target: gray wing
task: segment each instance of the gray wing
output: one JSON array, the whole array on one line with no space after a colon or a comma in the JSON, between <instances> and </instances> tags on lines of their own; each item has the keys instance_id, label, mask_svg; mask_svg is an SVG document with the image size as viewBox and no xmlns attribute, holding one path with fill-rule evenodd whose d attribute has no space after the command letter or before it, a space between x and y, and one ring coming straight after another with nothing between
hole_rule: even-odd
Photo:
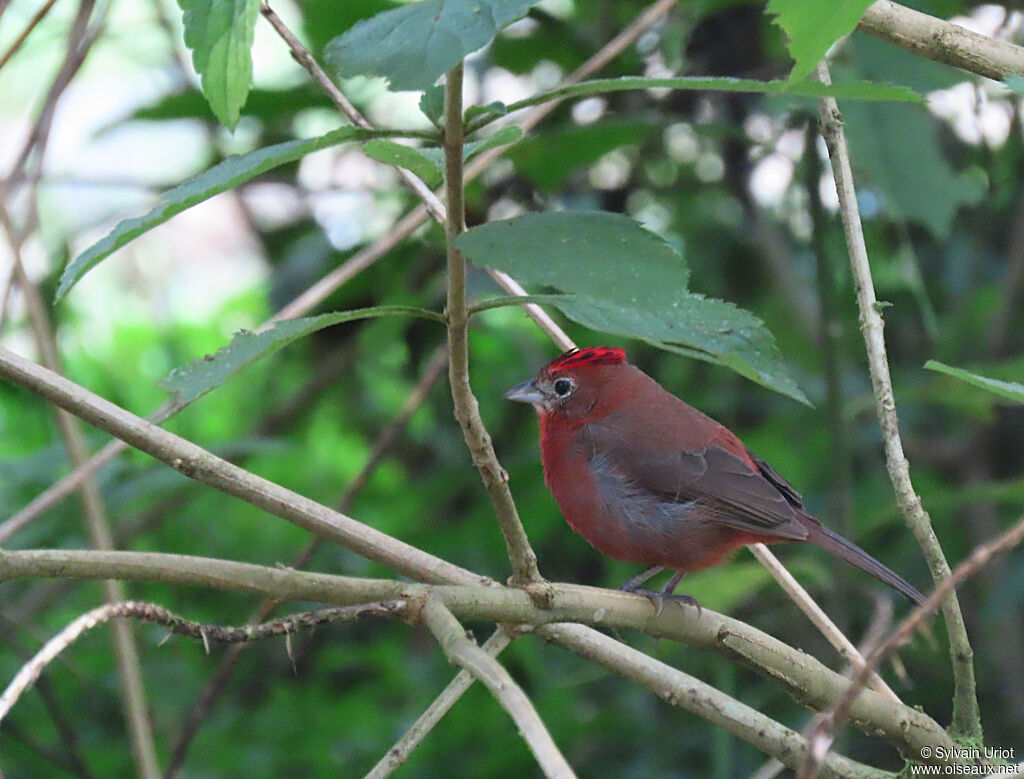
<instances>
[{"instance_id":1,"label":"gray wing","mask_svg":"<svg viewBox=\"0 0 1024 779\"><path fill-rule=\"evenodd\" d=\"M790 498L799 496L782 478L769 469L770 476L756 469L739 457L719 447L704 447L691 451L628 444L611 426L594 423L581 428L579 442L592 456L603 455L621 473L638 485L658 495L662 501L680 503L698 501L705 510L707 518L738 529L793 540L805 540L809 532L797 518L800 502L791 503Z\"/></svg>"}]
</instances>

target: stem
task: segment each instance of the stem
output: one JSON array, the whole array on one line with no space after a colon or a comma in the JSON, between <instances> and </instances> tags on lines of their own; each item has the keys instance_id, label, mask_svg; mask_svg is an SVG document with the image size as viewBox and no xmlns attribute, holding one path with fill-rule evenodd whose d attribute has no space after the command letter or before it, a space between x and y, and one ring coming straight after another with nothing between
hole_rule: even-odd
<instances>
[{"instance_id":1,"label":"stem","mask_svg":"<svg viewBox=\"0 0 1024 779\"><path fill-rule=\"evenodd\" d=\"M829 150L859 309L859 320L865 343L877 413L884 442L887 468L900 510L922 550L937 585L949 577L950 568L927 513L911 482L908 462L903 451L884 337L884 325L874 288L857 202L848 150L840 111L834 98L823 98L818 101L822 132ZM977 699L972 650L956 594L951 588L942 609L949 636L954 685L952 733L956 737L981 742L982 729ZM816 69L816 77L824 83L831 83L827 66L823 61Z\"/></svg>"},{"instance_id":2,"label":"stem","mask_svg":"<svg viewBox=\"0 0 1024 779\"><path fill-rule=\"evenodd\" d=\"M486 687L514 721L545 775L553 779L575 779L575 774L561 753L528 697L500 663L468 637L462 625L438 597L433 596L428 598L421 612L422 619L452 663L466 670Z\"/></svg>"},{"instance_id":3,"label":"stem","mask_svg":"<svg viewBox=\"0 0 1024 779\"><path fill-rule=\"evenodd\" d=\"M463 67L460 62L447 76L445 87L445 112L444 151L448 203L445 227L448 267L447 314L450 357L449 374L455 413L475 465L494 506L513 569L513 581L522 584L541 581L535 554L530 546L507 484L507 474L499 463L489 435L480 416L478 403L470 386L468 347L468 314L466 294L466 259L455 246L455 240L464 230L464 207L462 93Z\"/></svg>"},{"instance_id":4,"label":"stem","mask_svg":"<svg viewBox=\"0 0 1024 779\"><path fill-rule=\"evenodd\" d=\"M248 592L275 598L280 602L310 601L339 606L399 599L415 604L437 594L459 620L535 625L545 639L572 649L580 642L592 642L593 624L604 629L630 630L679 642L694 649L713 652L732 662L741 662L782 689L796 701L818 711L831 707L850 686L849 680L808 655L738 620L704 609L699 619L688 609L672 607L654 615L651 603L642 596L569 584L551 583L552 599L549 608L538 608L521 588L485 586L475 582L467 585L427 585L382 579L378 580L322 574L207 558L160 553L65 550L0 551L0 582L31 577L90 579L115 578ZM884 739L909 757L920 756L922 747L955 747L941 726L925 714L868 689L857 696L851 710L854 723L871 736ZM618 654L617 667L631 665ZM637 655L635 669L644 664Z\"/></svg>"},{"instance_id":5,"label":"stem","mask_svg":"<svg viewBox=\"0 0 1024 779\"><path fill-rule=\"evenodd\" d=\"M366 775L364 779L386 779L406 761L413 750L418 746L461 696L472 685L474 678L466 669L460 671L424 712L409 728L395 744ZM480 648L494 658L512 642L512 636L500 626Z\"/></svg>"},{"instance_id":6,"label":"stem","mask_svg":"<svg viewBox=\"0 0 1024 779\"><path fill-rule=\"evenodd\" d=\"M915 54L983 76L1001 81L1010 75L1024 75L1024 48L977 33L951 23L887 0L878 0L868 8L858 25L859 29L903 48Z\"/></svg>"}]
</instances>

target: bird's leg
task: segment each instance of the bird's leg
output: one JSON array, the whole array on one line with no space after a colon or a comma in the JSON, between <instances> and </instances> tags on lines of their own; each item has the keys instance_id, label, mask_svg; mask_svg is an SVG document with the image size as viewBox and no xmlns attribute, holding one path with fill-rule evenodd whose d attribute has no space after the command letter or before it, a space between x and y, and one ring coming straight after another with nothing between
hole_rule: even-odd
<instances>
[{"instance_id":1,"label":"bird's leg","mask_svg":"<svg viewBox=\"0 0 1024 779\"><path fill-rule=\"evenodd\" d=\"M664 570L664 566L652 566L627 580L620 588L621 591L628 592L634 592L638 591L640 585L644 583L651 578Z\"/></svg>"},{"instance_id":2,"label":"bird's leg","mask_svg":"<svg viewBox=\"0 0 1024 779\"><path fill-rule=\"evenodd\" d=\"M655 616L660 615L663 610L664 602L669 600L697 607L699 617L701 613L701 607L698 601L690 595L673 593L685 573L676 571L661 591L653 591L640 586L648 580L664 570L664 566L654 566L645 570L626 581L619 589L623 591L643 595L650 600L655 609Z\"/></svg>"}]
</instances>

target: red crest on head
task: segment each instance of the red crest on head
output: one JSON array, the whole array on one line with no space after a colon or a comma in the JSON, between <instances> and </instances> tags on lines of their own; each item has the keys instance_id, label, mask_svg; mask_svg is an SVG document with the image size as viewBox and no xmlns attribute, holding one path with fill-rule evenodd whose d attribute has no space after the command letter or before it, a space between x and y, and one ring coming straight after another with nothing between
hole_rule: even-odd
<instances>
[{"instance_id":1,"label":"red crest on head","mask_svg":"<svg viewBox=\"0 0 1024 779\"><path fill-rule=\"evenodd\" d=\"M626 354L623 349L601 346L599 347L588 347L581 349L573 349L564 353L547 365L546 371L569 370L590 365L601 365L620 364L626 362Z\"/></svg>"}]
</instances>

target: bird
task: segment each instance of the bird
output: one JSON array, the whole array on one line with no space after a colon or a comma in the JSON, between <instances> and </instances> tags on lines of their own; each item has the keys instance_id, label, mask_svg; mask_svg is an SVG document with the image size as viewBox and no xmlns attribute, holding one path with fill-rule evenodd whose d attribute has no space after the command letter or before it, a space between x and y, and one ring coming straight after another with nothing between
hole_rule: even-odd
<instances>
[{"instance_id":1,"label":"bird","mask_svg":"<svg viewBox=\"0 0 1024 779\"><path fill-rule=\"evenodd\" d=\"M700 605L690 596L673 594L683 575L721 563L741 545L811 542L873 576L919 606L925 599L919 590L856 545L826 527L805 510L800 493L721 424L684 402L628 361L624 349L600 346L569 350L550 362L535 376L507 390L504 398L533 405L539 417L541 455L545 481L569 526L597 550L617 560L649 566L621 587L651 597L660 612L662 598L672 598ZM640 585L664 569L675 572L660 593L644 589Z\"/></svg>"}]
</instances>

